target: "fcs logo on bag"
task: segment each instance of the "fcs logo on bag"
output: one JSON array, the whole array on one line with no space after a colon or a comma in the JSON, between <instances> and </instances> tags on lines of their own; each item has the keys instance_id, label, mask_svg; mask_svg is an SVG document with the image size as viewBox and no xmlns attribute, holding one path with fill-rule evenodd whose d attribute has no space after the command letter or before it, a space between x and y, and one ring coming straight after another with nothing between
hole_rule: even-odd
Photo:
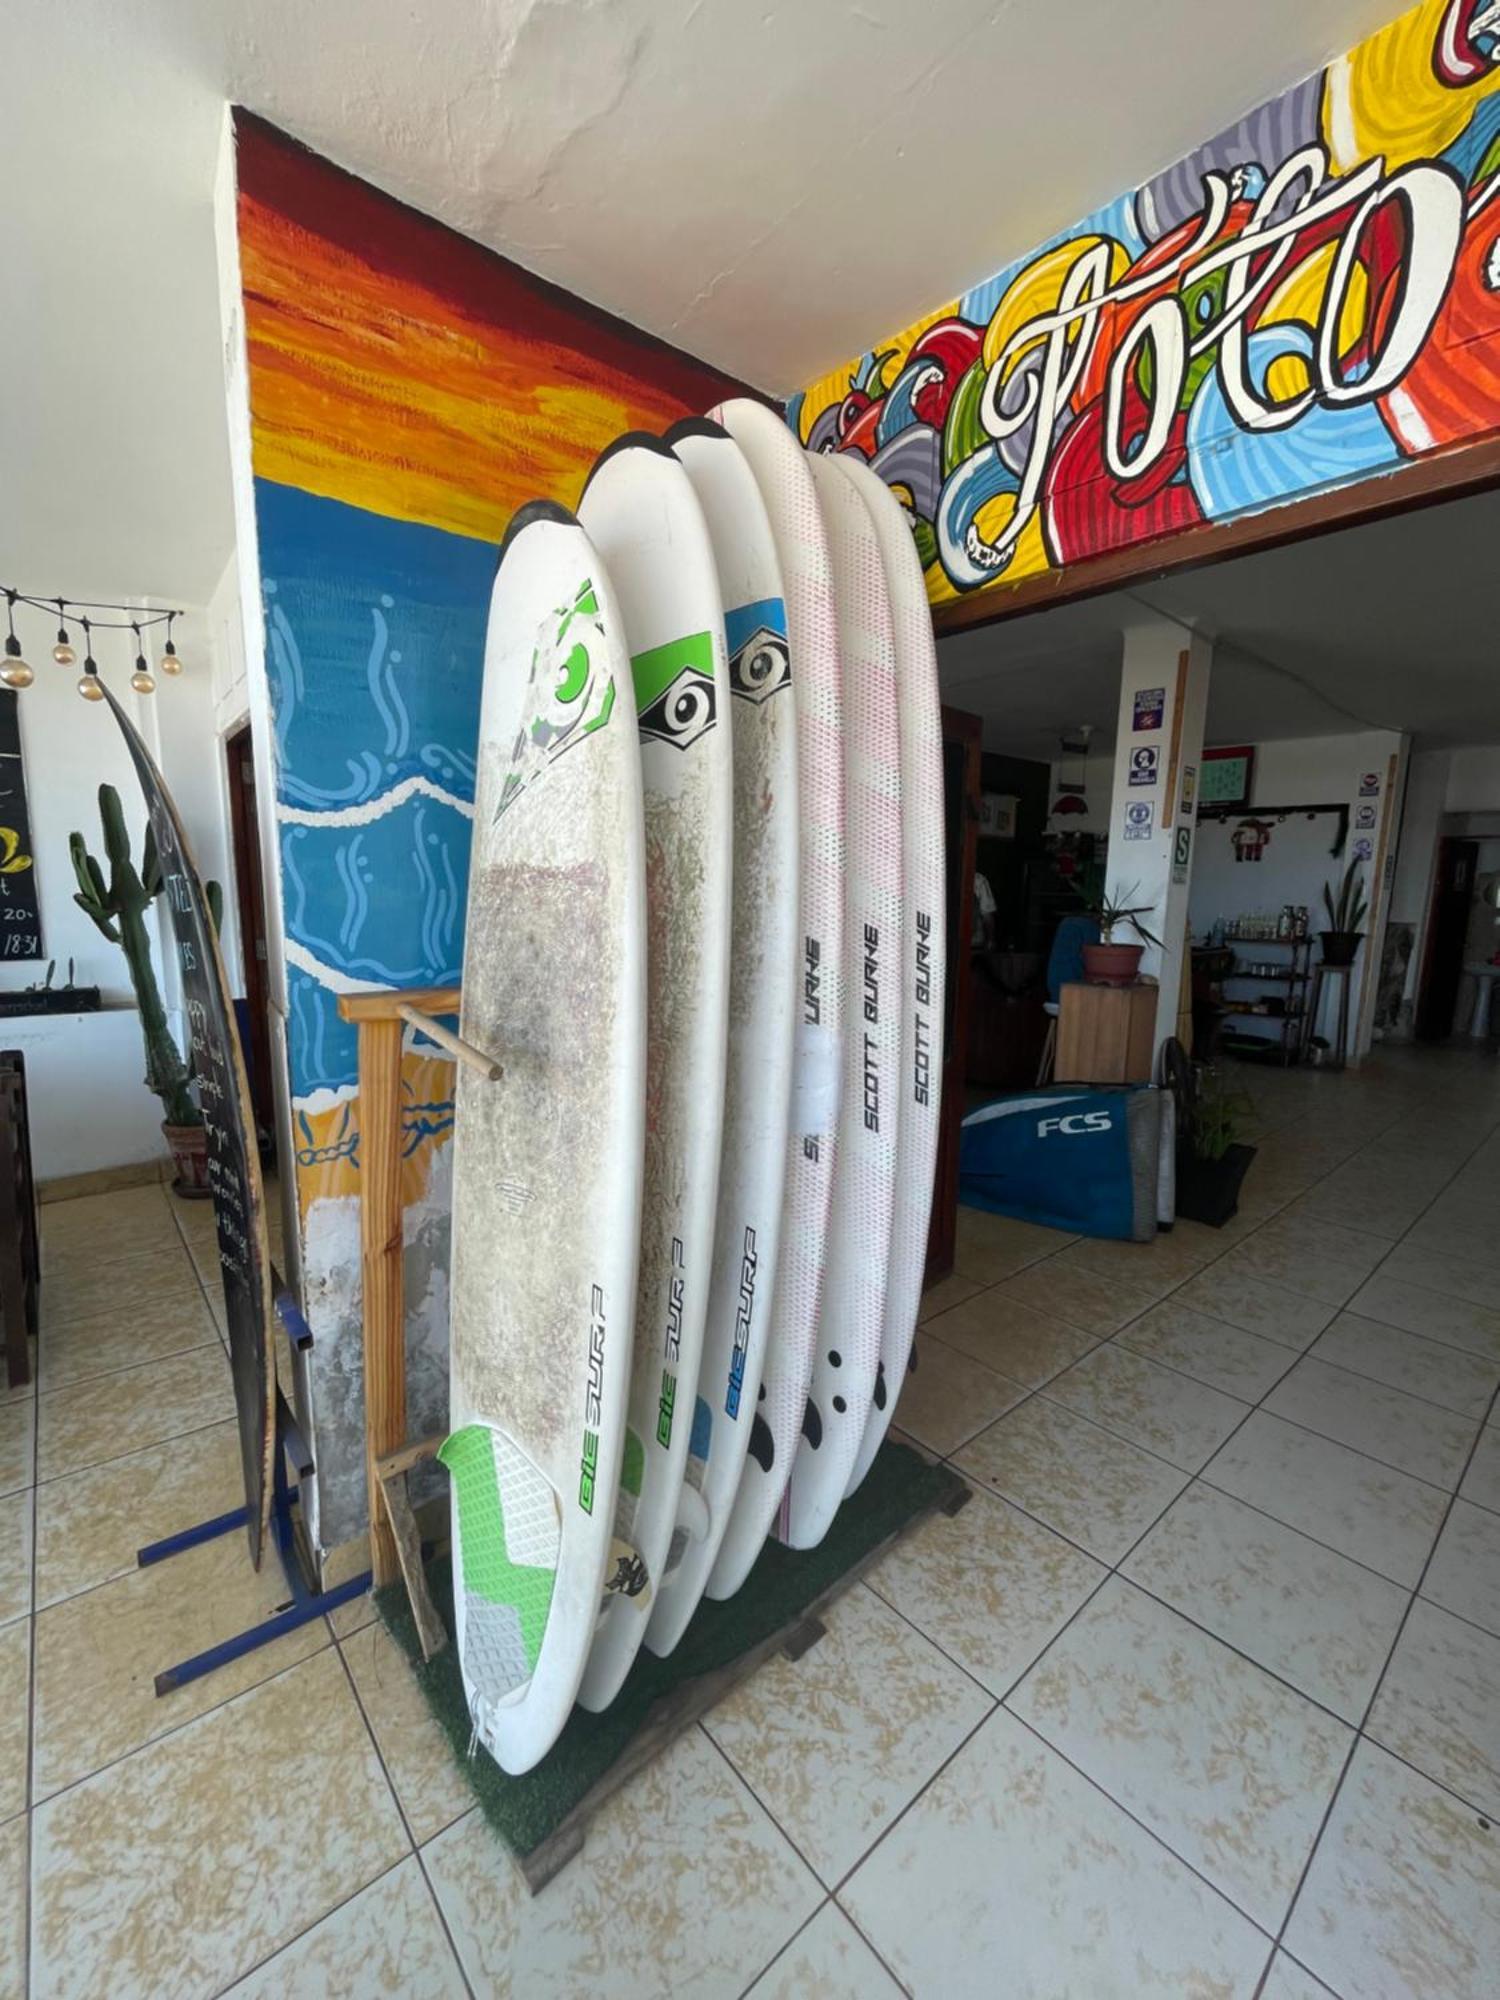
<instances>
[{"instance_id":1,"label":"fcs logo on bag","mask_svg":"<svg viewBox=\"0 0 1500 2000\"><path fill-rule=\"evenodd\" d=\"M756 703L762 702L791 682L791 671L784 606L780 599L765 599L725 610L726 640L729 652L729 685L734 696Z\"/></svg>"},{"instance_id":2,"label":"fcs logo on bag","mask_svg":"<svg viewBox=\"0 0 1500 2000\"><path fill-rule=\"evenodd\" d=\"M612 712L616 693L613 675L596 671L592 643L602 636L597 595L591 580L585 579L576 590L572 603L554 610L543 623L531 659L528 712L512 747L510 769L504 781L495 814L496 821L559 754L606 725Z\"/></svg>"},{"instance_id":3,"label":"fcs logo on bag","mask_svg":"<svg viewBox=\"0 0 1500 2000\"><path fill-rule=\"evenodd\" d=\"M646 739L661 741L685 751L713 726L716 716L717 691L714 678L712 640L708 631L689 635L632 657L632 667L640 733Z\"/></svg>"},{"instance_id":4,"label":"fcs logo on bag","mask_svg":"<svg viewBox=\"0 0 1500 2000\"><path fill-rule=\"evenodd\" d=\"M1067 1136L1078 1136L1112 1130L1112 1121L1108 1112L1090 1112L1043 1119L1038 1122L1037 1131L1040 1138L1056 1135Z\"/></svg>"}]
</instances>

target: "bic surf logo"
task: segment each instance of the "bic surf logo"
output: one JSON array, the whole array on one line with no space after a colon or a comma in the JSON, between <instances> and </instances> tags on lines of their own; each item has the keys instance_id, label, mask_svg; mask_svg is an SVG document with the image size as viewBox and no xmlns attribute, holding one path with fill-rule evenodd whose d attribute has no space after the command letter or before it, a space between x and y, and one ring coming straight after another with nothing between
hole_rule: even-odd
<instances>
[{"instance_id":1,"label":"bic surf logo","mask_svg":"<svg viewBox=\"0 0 1500 2000\"><path fill-rule=\"evenodd\" d=\"M632 669L641 737L685 750L705 735L715 722L717 694L713 670L712 636L706 631L692 634L633 656Z\"/></svg>"},{"instance_id":2,"label":"bic surf logo","mask_svg":"<svg viewBox=\"0 0 1500 2000\"><path fill-rule=\"evenodd\" d=\"M759 704L790 683L791 673L783 601L769 598L726 611L726 634L729 653L729 684L734 696Z\"/></svg>"},{"instance_id":3,"label":"bic surf logo","mask_svg":"<svg viewBox=\"0 0 1500 2000\"><path fill-rule=\"evenodd\" d=\"M585 1399L585 1429L583 1435L580 1470L579 1503L585 1513L592 1514L597 1480L600 1421L602 1413L603 1363L606 1325L603 1290L595 1284L591 1289L590 1338Z\"/></svg>"},{"instance_id":4,"label":"bic surf logo","mask_svg":"<svg viewBox=\"0 0 1500 2000\"><path fill-rule=\"evenodd\" d=\"M591 580L582 581L571 603L552 612L544 622L532 655L528 694L528 712L512 747L511 764L494 817L499 818L558 755L605 726L612 712L616 693L613 676L595 666L596 643L602 636L597 595Z\"/></svg>"}]
</instances>

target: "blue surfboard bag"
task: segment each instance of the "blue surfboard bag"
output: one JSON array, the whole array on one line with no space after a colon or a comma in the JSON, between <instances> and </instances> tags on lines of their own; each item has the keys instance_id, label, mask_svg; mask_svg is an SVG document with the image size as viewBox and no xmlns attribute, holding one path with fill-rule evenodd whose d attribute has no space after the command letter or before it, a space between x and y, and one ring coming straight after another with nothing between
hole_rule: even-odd
<instances>
[{"instance_id":1,"label":"blue surfboard bag","mask_svg":"<svg viewBox=\"0 0 1500 2000\"><path fill-rule=\"evenodd\" d=\"M961 1130L959 1200L962 1204L1079 1234L1122 1240L1145 1240L1155 1233L1160 1111L1156 1093L1145 1088L1060 1086L1009 1095L978 1108L965 1119Z\"/></svg>"}]
</instances>

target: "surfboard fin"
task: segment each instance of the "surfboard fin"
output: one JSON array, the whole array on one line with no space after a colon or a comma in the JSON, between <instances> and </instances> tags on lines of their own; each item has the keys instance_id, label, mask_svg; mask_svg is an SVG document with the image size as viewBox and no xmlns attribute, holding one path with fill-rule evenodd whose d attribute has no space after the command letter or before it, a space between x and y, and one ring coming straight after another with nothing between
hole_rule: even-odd
<instances>
[{"instance_id":1,"label":"surfboard fin","mask_svg":"<svg viewBox=\"0 0 1500 2000\"><path fill-rule=\"evenodd\" d=\"M644 1611L654 1596L654 1587L641 1552L631 1544L614 1536L611 1540L604 1590L606 1605L614 1596L625 1596L634 1601L640 1611Z\"/></svg>"}]
</instances>

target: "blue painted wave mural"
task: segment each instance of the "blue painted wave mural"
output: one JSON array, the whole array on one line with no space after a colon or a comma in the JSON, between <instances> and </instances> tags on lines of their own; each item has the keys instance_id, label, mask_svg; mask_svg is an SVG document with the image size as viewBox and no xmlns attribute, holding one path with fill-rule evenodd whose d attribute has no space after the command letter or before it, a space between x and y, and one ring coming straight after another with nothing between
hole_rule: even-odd
<instances>
[{"instance_id":1,"label":"blue painted wave mural","mask_svg":"<svg viewBox=\"0 0 1500 2000\"><path fill-rule=\"evenodd\" d=\"M356 1078L355 1035L336 1015L336 992L344 985L454 984L460 975L484 642L496 553L489 543L386 517L260 479L256 493L276 755L277 803L288 972L293 1096L352 1086Z\"/></svg>"}]
</instances>

